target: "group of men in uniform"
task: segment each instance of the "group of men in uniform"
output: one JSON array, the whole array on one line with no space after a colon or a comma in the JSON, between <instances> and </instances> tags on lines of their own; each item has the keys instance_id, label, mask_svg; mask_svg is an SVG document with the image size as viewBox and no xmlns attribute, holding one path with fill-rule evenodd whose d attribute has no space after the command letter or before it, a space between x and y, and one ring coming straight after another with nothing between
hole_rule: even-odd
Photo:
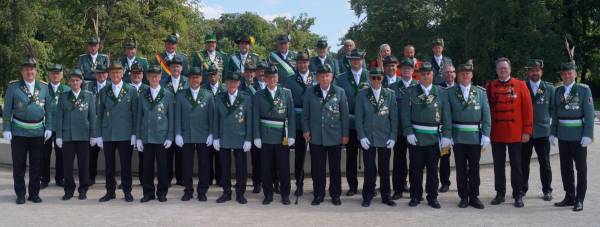
<instances>
[{"instance_id":1,"label":"group of men in uniform","mask_svg":"<svg viewBox=\"0 0 600 227\"><path fill-rule=\"evenodd\" d=\"M511 165L511 182L515 207L523 207L523 197L528 189L529 162L534 147L539 158L544 200L551 201L550 144L559 146L562 175L566 197L555 206L572 206L575 211L582 210L586 187L586 147L592 142L594 113L591 91L586 85L575 82L577 68L573 62L560 65L563 84L555 89L552 83L542 81L543 60L531 59L527 65L528 82L512 78L510 60L502 57L495 62L498 79L492 81L484 88L473 84L473 63L469 62L454 67L450 58L442 56L443 40L434 40L432 60L421 63L416 69L414 59L389 56L382 59L383 71L365 69L364 55L350 41L339 61L330 55L326 40L317 41L317 56L289 50L289 35L280 35L277 40L277 50L270 53L265 63L251 50L254 40L249 35L236 38L239 51L229 56L217 50L215 33L205 35L206 50L193 53L190 68L187 56L176 52L178 35L169 35L165 40L165 52L157 54L153 61L137 56L135 39L124 42L125 57L110 64L106 55L98 53L99 39L88 39L88 53L80 56L77 67L68 74L69 87L61 83L63 67L54 63L49 69L50 84L36 80L36 61L28 58L21 66L22 79L11 83L5 94L3 134L11 143L17 204L25 203L25 168L28 155L30 164L29 201L40 203L39 190L49 182L49 157L53 147L57 158L63 161L57 168L56 183L65 187L63 200L70 200L74 195L73 161L77 156L79 172L79 200L85 199L88 188L95 183L98 152L104 150L106 169L106 193L99 202L115 199L117 187L123 189L125 202L133 202L131 164L133 150L138 151L140 162L138 169L143 192L142 202L156 200L164 203L173 178L184 187L183 202L194 198L193 169L198 162L197 200L207 201L206 193L214 178L224 193L215 201L222 203L232 199L231 168L232 153L235 166L235 200L242 205L246 203L247 152L251 152L254 193L264 192L264 205L272 203L275 192L279 193L283 204L290 204L291 185L289 159L290 149L294 149L295 197L303 194L305 153L310 152L314 199L311 204L318 205L324 201L329 165L329 194L334 205L341 205L341 153L346 151L346 177L349 187L346 196L358 194L358 162L362 152L365 178L362 191L362 206L368 207L379 190L382 203L391 206L408 191L410 195L409 207L417 206L423 199L423 170L427 169L425 187L427 205L439 209L438 192L448 192L450 149L455 155L459 207L485 208L479 197L479 160L484 148L491 144L494 163L496 197L492 200L491 205L503 204L506 191L504 171L507 148ZM118 187L115 176L117 150L121 169L121 183ZM577 187L574 183L573 161L577 170ZM391 183L389 160L393 154ZM412 79L416 70L420 79ZM158 184L153 184L157 172Z\"/></svg>"}]
</instances>

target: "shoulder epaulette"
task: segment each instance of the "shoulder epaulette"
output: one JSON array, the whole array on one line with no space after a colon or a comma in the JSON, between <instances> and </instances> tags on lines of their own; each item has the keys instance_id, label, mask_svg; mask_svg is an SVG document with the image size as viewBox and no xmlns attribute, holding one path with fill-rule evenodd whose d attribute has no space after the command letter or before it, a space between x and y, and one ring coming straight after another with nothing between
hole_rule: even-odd
<instances>
[{"instance_id":1,"label":"shoulder epaulette","mask_svg":"<svg viewBox=\"0 0 600 227\"><path fill-rule=\"evenodd\" d=\"M590 87L586 84L582 83L577 83L578 85L585 88L589 88Z\"/></svg>"},{"instance_id":2,"label":"shoulder epaulette","mask_svg":"<svg viewBox=\"0 0 600 227\"><path fill-rule=\"evenodd\" d=\"M79 56L79 57L83 57L89 54L82 54L80 55Z\"/></svg>"},{"instance_id":3,"label":"shoulder epaulette","mask_svg":"<svg viewBox=\"0 0 600 227\"><path fill-rule=\"evenodd\" d=\"M19 80L12 80L8 83L11 84L21 81Z\"/></svg>"},{"instance_id":4,"label":"shoulder epaulette","mask_svg":"<svg viewBox=\"0 0 600 227\"><path fill-rule=\"evenodd\" d=\"M44 81L40 80L39 81L39 82L45 85L48 85L48 83Z\"/></svg>"},{"instance_id":5,"label":"shoulder epaulette","mask_svg":"<svg viewBox=\"0 0 600 227\"><path fill-rule=\"evenodd\" d=\"M481 89L482 91L486 91L486 88L485 88L481 86L477 85L474 87Z\"/></svg>"}]
</instances>

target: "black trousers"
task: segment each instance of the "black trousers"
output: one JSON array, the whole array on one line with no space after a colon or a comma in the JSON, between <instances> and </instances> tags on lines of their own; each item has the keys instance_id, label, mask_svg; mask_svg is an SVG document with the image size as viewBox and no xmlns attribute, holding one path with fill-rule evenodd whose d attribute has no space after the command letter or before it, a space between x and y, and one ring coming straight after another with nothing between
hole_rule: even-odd
<instances>
[{"instance_id":1,"label":"black trousers","mask_svg":"<svg viewBox=\"0 0 600 227\"><path fill-rule=\"evenodd\" d=\"M415 146L409 145L410 159L409 171L411 175L410 180L410 194L412 199L418 199L422 198L423 190L423 173L425 167L427 171L426 184L425 192L426 191L428 200L429 199L437 198L438 193L437 191L439 183L438 178L439 147L437 143L429 146Z\"/></svg>"},{"instance_id":2,"label":"black trousers","mask_svg":"<svg viewBox=\"0 0 600 227\"><path fill-rule=\"evenodd\" d=\"M144 152L139 152L138 150L138 178L141 186L142 183L143 185L143 178L144 174L143 173L144 167L143 162L144 164ZM137 149L136 150L137 152Z\"/></svg>"},{"instance_id":3,"label":"black trousers","mask_svg":"<svg viewBox=\"0 0 600 227\"><path fill-rule=\"evenodd\" d=\"M97 175L97 172L98 156L101 150L102 149L96 146L90 146L89 149L89 172L90 170L89 177L90 181L96 182L95 181Z\"/></svg>"},{"instance_id":4,"label":"black trousers","mask_svg":"<svg viewBox=\"0 0 600 227\"><path fill-rule=\"evenodd\" d=\"M587 148L581 146L579 141L570 141L558 140L559 147L559 151L561 174L564 189L567 197L574 200L583 202L584 201L587 188ZM573 163L575 163L575 168L577 172L577 184L575 187L575 177L573 167Z\"/></svg>"},{"instance_id":5,"label":"black trousers","mask_svg":"<svg viewBox=\"0 0 600 227\"><path fill-rule=\"evenodd\" d=\"M364 160L363 160L365 168L364 171L365 178L364 179L363 188L362 192L363 200L370 200L374 197L377 174L378 172L380 179L380 189L382 200L389 200L391 196L389 166L391 153L390 149L383 147L384 148L371 147L368 151L363 152L364 156Z\"/></svg>"},{"instance_id":6,"label":"black trousers","mask_svg":"<svg viewBox=\"0 0 600 227\"><path fill-rule=\"evenodd\" d=\"M144 148L143 152L146 165L144 165L144 173L143 180L142 184L144 197L150 197L156 194L159 197L163 197L167 195L168 191L168 180L167 157L168 154L163 144L144 144ZM155 171L154 164L156 160L158 184L155 189L154 179Z\"/></svg>"},{"instance_id":7,"label":"black trousers","mask_svg":"<svg viewBox=\"0 0 600 227\"><path fill-rule=\"evenodd\" d=\"M550 143L548 137L542 137L540 138L533 138L528 142L522 144L523 148L522 155L523 188L522 189L525 194L528 190L528 184L530 169L530 162L534 147L538 158L538 162L540 166L540 178L542 185L542 190L544 193L548 193L552 192L551 184L552 180L552 174L550 162Z\"/></svg>"},{"instance_id":8,"label":"black trousers","mask_svg":"<svg viewBox=\"0 0 600 227\"><path fill-rule=\"evenodd\" d=\"M222 178L220 162L220 158L219 151L216 151L212 146L208 148L209 150L209 161L210 175L210 179L209 183L212 184L212 180L214 179L216 184L220 184Z\"/></svg>"},{"instance_id":9,"label":"black trousers","mask_svg":"<svg viewBox=\"0 0 600 227\"><path fill-rule=\"evenodd\" d=\"M439 168L439 176L441 185L445 185L448 186L451 184L450 177L451 170L450 167L450 160L452 149L451 147L448 154L440 157Z\"/></svg>"},{"instance_id":10,"label":"black trousers","mask_svg":"<svg viewBox=\"0 0 600 227\"><path fill-rule=\"evenodd\" d=\"M326 176L327 176L326 172L327 164L329 164L329 174L330 178L329 189L329 193L331 197L340 197L341 193L341 145L331 146L314 145L310 144L311 160L311 173L313 180L314 196L322 198L325 196Z\"/></svg>"},{"instance_id":11,"label":"black trousers","mask_svg":"<svg viewBox=\"0 0 600 227\"><path fill-rule=\"evenodd\" d=\"M78 169L79 185L78 192L83 193L87 192L89 184L89 141L73 141L69 142L64 142L63 145L64 176L65 182L64 192L69 195L73 195L76 186L75 181L73 176L74 160L77 156L77 165Z\"/></svg>"},{"instance_id":12,"label":"black trousers","mask_svg":"<svg viewBox=\"0 0 600 227\"><path fill-rule=\"evenodd\" d=\"M261 175L262 174L261 167L261 150L256 147L253 145L250 152L251 152L252 173L252 177L253 187L261 187L262 182Z\"/></svg>"},{"instance_id":13,"label":"black trousers","mask_svg":"<svg viewBox=\"0 0 600 227\"><path fill-rule=\"evenodd\" d=\"M461 199L474 198L479 197L480 175L480 169L481 145L477 144L458 144L458 143L453 146L454 150L454 154L456 169L456 178L457 184L458 194Z\"/></svg>"},{"instance_id":14,"label":"black trousers","mask_svg":"<svg viewBox=\"0 0 600 227\"><path fill-rule=\"evenodd\" d=\"M405 136L399 136L396 143L394 147L393 156L393 163L392 182L394 191L398 193L408 191L404 186L406 185L408 174L408 164L407 159L408 147L408 143Z\"/></svg>"},{"instance_id":15,"label":"black trousers","mask_svg":"<svg viewBox=\"0 0 600 227\"><path fill-rule=\"evenodd\" d=\"M304 166L306 155L306 142L303 136L303 132L301 130L297 130L296 132L294 148L294 174L297 188L302 187L305 174L304 170Z\"/></svg>"},{"instance_id":16,"label":"black trousers","mask_svg":"<svg viewBox=\"0 0 600 227\"><path fill-rule=\"evenodd\" d=\"M348 183L351 190L357 190L358 186L358 180L357 176L358 170L358 157L359 155L357 133L356 130L349 130L349 141L346 145L346 178Z\"/></svg>"},{"instance_id":17,"label":"black trousers","mask_svg":"<svg viewBox=\"0 0 600 227\"><path fill-rule=\"evenodd\" d=\"M223 189L224 194L231 194L231 153L234 153L236 183L235 188L236 195L243 195L246 190L246 184L247 166L246 161L247 163L246 153L241 149L222 148L218 152L219 156L222 176L221 184Z\"/></svg>"},{"instance_id":18,"label":"black trousers","mask_svg":"<svg viewBox=\"0 0 600 227\"><path fill-rule=\"evenodd\" d=\"M209 161L209 157L208 148L205 143L185 143L182 149L182 173L183 183L185 188L183 193L193 195L194 190L193 185L193 179L194 161L198 162L198 181L197 190L198 194L206 194L209 186L210 176ZM194 157L195 154L197 154L197 159L195 161Z\"/></svg>"},{"instance_id":19,"label":"black trousers","mask_svg":"<svg viewBox=\"0 0 600 227\"><path fill-rule=\"evenodd\" d=\"M133 146L130 145L130 141L128 140L126 141L110 141L104 142L105 166L106 183L106 187L107 193L114 193L116 189L116 181L115 177L116 167L116 149L119 153L120 164L121 170L121 179L122 189L124 193L130 193L132 184L131 165L132 154Z\"/></svg>"},{"instance_id":20,"label":"black trousers","mask_svg":"<svg viewBox=\"0 0 600 227\"><path fill-rule=\"evenodd\" d=\"M513 192L513 197L520 196L523 187L523 183L522 164L522 143L519 142L515 143L502 143L492 142L492 151L494 167L494 172L495 188L496 192L502 195L506 195L506 184L505 169L506 153L506 149L508 146L508 151L511 169L511 184Z\"/></svg>"},{"instance_id":21,"label":"black trousers","mask_svg":"<svg viewBox=\"0 0 600 227\"><path fill-rule=\"evenodd\" d=\"M273 176L273 169L275 169L275 172L279 179L280 185L280 192L281 196L289 196L290 192L290 178L289 155L289 148L281 144L262 144L261 153L261 162L262 172L261 176L263 181L263 192L265 196L272 196L274 191L273 186L272 180Z\"/></svg>"},{"instance_id":22,"label":"black trousers","mask_svg":"<svg viewBox=\"0 0 600 227\"><path fill-rule=\"evenodd\" d=\"M182 148L177 146L171 146L167 151L167 157L168 179L169 184L175 176L175 178L177 183L181 183L182 181L182 156L181 152Z\"/></svg>"},{"instance_id":23,"label":"black trousers","mask_svg":"<svg viewBox=\"0 0 600 227\"><path fill-rule=\"evenodd\" d=\"M29 185L28 183L29 196L38 196L40 189L40 171L44 138L42 137L31 137L13 136L11 143L11 147L13 170L14 189L17 196L25 196L26 192L25 183L25 175L27 167L27 160L29 157Z\"/></svg>"},{"instance_id":24,"label":"black trousers","mask_svg":"<svg viewBox=\"0 0 600 227\"><path fill-rule=\"evenodd\" d=\"M52 152L54 147L55 159L55 178L56 182L64 180L63 171L64 166L63 163L63 149L59 148L56 144L56 134L54 131L51 138L44 142L44 147L42 155L42 163L41 174L40 178L41 182L50 183L50 165Z\"/></svg>"}]
</instances>

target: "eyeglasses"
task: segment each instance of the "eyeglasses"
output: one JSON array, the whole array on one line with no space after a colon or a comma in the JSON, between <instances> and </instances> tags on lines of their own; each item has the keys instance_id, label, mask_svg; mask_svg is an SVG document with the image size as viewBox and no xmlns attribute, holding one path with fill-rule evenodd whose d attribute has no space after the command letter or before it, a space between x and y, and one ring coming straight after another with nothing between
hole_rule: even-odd
<instances>
[{"instance_id":1,"label":"eyeglasses","mask_svg":"<svg viewBox=\"0 0 600 227\"><path fill-rule=\"evenodd\" d=\"M376 76L371 76L371 80L382 80L382 77Z\"/></svg>"}]
</instances>

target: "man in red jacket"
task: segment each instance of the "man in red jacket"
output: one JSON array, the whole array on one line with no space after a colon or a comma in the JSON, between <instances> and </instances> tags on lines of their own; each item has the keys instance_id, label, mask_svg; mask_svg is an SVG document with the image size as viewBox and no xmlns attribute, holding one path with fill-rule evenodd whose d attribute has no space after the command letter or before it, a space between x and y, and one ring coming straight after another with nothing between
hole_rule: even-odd
<instances>
[{"instance_id":1,"label":"man in red jacket","mask_svg":"<svg viewBox=\"0 0 600 227\"><path fill-rule=\"evenodd\" d=\"M519 208L524 206L522 198L522 192L523 178L521 166L521 143L529 141L532 131L533 114L530 94L526 85L523 81L511 77L511 71L510 60L507 58L501 58L496 61L496 72L499 78L488 84L487 90L491 113L492 121L492 127L491 136L494 167L496 197L491 202L492 205L497 205L505 202L506 184L505 170L506 150L507 147L511 166L511 185L513 190L514 206Z\"/></svg>"}]
</instances>

